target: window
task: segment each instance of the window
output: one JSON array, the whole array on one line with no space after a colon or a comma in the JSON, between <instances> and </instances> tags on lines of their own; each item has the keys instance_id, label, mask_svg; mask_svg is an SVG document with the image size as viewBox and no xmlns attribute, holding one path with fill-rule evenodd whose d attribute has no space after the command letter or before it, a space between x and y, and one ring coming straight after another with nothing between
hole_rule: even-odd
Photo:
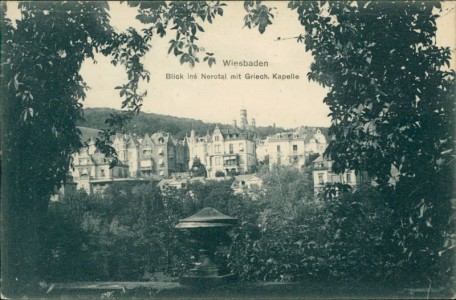
<instances>
[{"instance_id":1,"label":"window","mask_svg":"<svg viewBox=\"0 0 456 300\"><path fill-rule=\"evenodd\" d=\"M234 152L233 144L229 144L229 153L231 154L235 153Z\"/></svg>"},{"instance_id":2,"label":"window","mask_svg":"<svg viewBox=\"0 0 456 300\"><path fill-rule=\"evenodd\" d=\"M280 145L277 145L277 152L280 152L281 150L281 149Z\"/></svg>"},{"instance_id":3,"label":"window","mask_svg":"<svg viewBox=\"0 0 456 300\"><path fill-rule=\"evenodd\" d=\"M347 173L347 183L351 183L352 182L351 173Z\"/></svg>"},{"instance_id":4,"label":"window","mask_svg":"<svg viewBox=\"0 0 456 300\"><path fill-rule=\"evenodd\" d=\"M244 151L244 147L243 143L239 143L239 151L242 152Z\"/></svg>"},{"instance_id":5,"label":"window","mask_svg":"<svg viewBox=\"0 0 456 300\"><path fill-rule=\"evenodd\" d=\"M293 145L293 152L296 152L298 149L298 145Z\"/></svg>"},{"instance_id":6,"label":"window","mask_svg":"<svg viewBox=\"0 0 456 300\"><path fill-rule=\"evenodd\" d=\"M325 174L321 173L318 173L318 183L320 184L324 184L323 175Z\"/></svg>"},{"instance_id":7,"label":"window","mask_svg":"<svg viewBox=\"0 0 456 300\"><path fill-rule=\"evenodd\" d=\"M105 170L103 169L101 169L101 177L105 177Z\"/></svg>"},{"instance_id":8,"label":"window","mask_svg":"<svg viewBox=\"0 0 456 300\"><path fill-rule=\"evenodd\" d=\"M219 141L219 136L215 136L215 141Z\"/></svg>"}]
</instances>

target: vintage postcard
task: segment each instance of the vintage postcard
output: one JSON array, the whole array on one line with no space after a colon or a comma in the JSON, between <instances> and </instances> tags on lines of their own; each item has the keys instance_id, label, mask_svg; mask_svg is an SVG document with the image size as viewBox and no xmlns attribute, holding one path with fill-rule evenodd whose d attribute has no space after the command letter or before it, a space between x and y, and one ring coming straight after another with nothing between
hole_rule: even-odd
<instances>
[{"instance_id":1,"label":"vintage postcard","mask_svg":"<svg viewBox=\"0 0 456 300\"><path fill-rule=\"evenodd\" d=\"M454 296L455 220L454 173L454 104L455 96L456 2L402 1L62 1L33 2L9 1L2 3L2 262L2 293L3 297L85 298L353 298L442 298Z\"/></svg>"}]
</instances>

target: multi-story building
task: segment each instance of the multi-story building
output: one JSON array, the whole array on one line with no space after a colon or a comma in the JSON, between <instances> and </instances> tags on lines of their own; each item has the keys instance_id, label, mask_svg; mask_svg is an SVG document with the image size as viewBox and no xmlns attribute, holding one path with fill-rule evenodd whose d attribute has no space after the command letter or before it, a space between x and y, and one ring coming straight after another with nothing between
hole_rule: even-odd
<instances>
[{"instance_id":1,"label":"multi-story building","mask_svg":"<svg viewBox=\"0 0 456 300\"><path fill-rule=\"evenodd\" d=\"M140 176L140 172L139 168L140 164L139 151L139 147L140 143L138 139L135 135L131 134L127 136L126 147L128 160L124 163L129 166L129 171L130 177L138 177Z\"/></svg>"},{"instance_id":2,"label":"multi-story building","mask_svg":"<svg viewBox=\"0 0 456 300\"><path fill-rule=\"evenodd\" d=\"M128 177L138 177L139 163L139 142L135 135L131 134L119 134L119 133L111 137L111 140L113 148L116 149L119 161L123 164L128 166Z\"/></svg>"},{"instance_id":3,"label":"multi-story building","mask_svg":"<svg viewBox=\"0 0 456 300\"><path fill-rule=\"evenodd\" d=\"M253 134L247 131L242 131L236 128L222 130L217 125L212 134L212 138L211 142L208 146L208 152L206 158L206 168L209 178L216 177L217 174L232 175L251 173L256 165L256 150Z\"/></svg>"},{"instance_id":4,"label":"multi-story building","mask_svg":"<svg viewBox=\"0 0 456 300\"><path fill-rule=\"evenodd\" d=\"M189 138L188 135L185 140L188 146L188 151L190 159L189 162L189 169L191 169L193 165L194 159L199 159L202 164L206 165L206 157L208 154L208 147L211 142L211 136L208 132L205 136L199 137L201 136L196 136L195 132L192 128Z\"/></svg>"},{"instance_id":5,"label":"multi-story building","mask_svg":"<svg viewBox=\"0 0 456 300\"><path fill-rule=\"evenodd\" d=\"M214 178L223 174L223 176L231 175L246 174L252 172L257 163L256 156L256 150L254 128L255 120L252 120L253 125L249 125L247 121L247 114L246 110L241 110L241 125L239 128L235 120L231 128L220 129L217 125L211 134L207 133L204 137L197 137L194 130L191 131L190 137L185 138L189 148L190 160L190 168L195 158L199 158L201 162L206 168L208 178Z\"/></svg>"},{"instance_id":6,"label":"multi-story building","mask_svg":"<svg viewBox=\"0 0 456 300\"><path fill-rule=\"evenodd\" d=\"M88 146L73 155L73 169L71 173L73 180L77 185L77 189L84 189L87 193L92 194L93 192L93 184L99 181L105 182L109 182L119 178L128 178L128 166L120 162L112 168L110 166L110 161L101 153L96 150L92 139L88 141Z\"/></svg>"},{"instance_id":7,"label":"multi-story building","mask_svg":"<svg viewBox=\"0 0 456 300\"><path fill-rule=\"evenodd\" d=\"M314 192L317 194L322 191L326 184L341 183L350 185L354 190L361 185L372 182L366 171L362 171L356 172L352 170L349 170L343 173L337 174L332 171L333 161L324 157L325 156L321 155L313 161L313 172Z\"/></svg>"},{"instance_id":8,"label":"multi-story building","mask_svg":"<svg viewBox=\"0 0 456 300\"><path fill-rule=\"evenodd\" d=\"M150 177L154 175L158 175L162 178L167 178L172 174L178 172L183 172L188 170L189 158L186 141L180 142L176 141L169 133L158 132L151 135L150 137L147 133L140 142L139 149L139 163L140 161L139 169L141 177Z\"/></svg>"},{"instance_id":9,"label":"multi-story building","mask_svg":"<svg viewBox=\"0 0 456 300\"><path fill-rule=\"evenodd\" d=\"M158 180L161 178L168 178L172 173L186 171L188 168L188 149L185 141L181 142L177 142L170 134L161 132L155 133L150 137L147 133L141 140L132 134L117 134L111 137L111 142L113 147L117 153L119 161L117 165L110 169L110 161L101 153L95 148L95 137L98 131L85 128L82 128L82 137L86 145L83 149L73 155L73 169L70 174L77 185L78 189L83 189L90 193L104 190L108 186L113 182L124 181L141 181L141 177L150 180Z\"/></svg>"},{"instance_id":10,"label":"multi-story building","mask_svg":"<svg viewBox=\"0 0 456 300\"><path fill-rule=\"evenodd\" d=\"M290 166L298 168L303 167L311 154L323 154L327 145L325 136L322 133L320 129L301 127L291 132L284 132L269 136L265 139L257 141L257 148L256 152L258 160L262 161L268 158L269 160L269 166L277 165Z\"/></svg>"}]
</instances>

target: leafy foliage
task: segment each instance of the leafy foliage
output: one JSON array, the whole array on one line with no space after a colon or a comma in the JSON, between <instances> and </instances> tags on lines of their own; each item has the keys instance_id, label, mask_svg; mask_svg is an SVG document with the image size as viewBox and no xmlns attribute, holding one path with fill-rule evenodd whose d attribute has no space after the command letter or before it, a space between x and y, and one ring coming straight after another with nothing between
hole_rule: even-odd
<instances>
[{"instance_id":1,"label":"leafy foliage","mask_svg":"<svg viewBox=\"0 0 456 300\"><path fill-rule=\"evenodd\" d=\"M114 185L101 197L81 194L58 203L52 203L49 215L47 240L48 259L52 268L48 274L50 279L101 280L105 279L136 280L148 273L163 272L171 276L180 276L188 270L197 254L197 246L190 241L186 233L173 229L179 220L193 214L204 207L213 207L224 213L238 218L239 222L231 231L232 245L218 247L216 259L223 263L243 281L304 281L365 283L370 282L408 286L425 279L426 285L430 279L435 286L444 283L452 273L444 272L453 262L454 235L447 232L445 249L431 257L442 265L433 265L427 252L421 250L420 257L411 254L404 248L417 239L413 235L427 234L424 230L410 231L411 222L398 229L396 223L397 213L388 202L386 198L373 188L367 186L354 191L348 191L330 199L313 197L311 180L306 172L287 168L277 168L261 175L267 186L266 190L257 190L255 197L234 195L231 186L232 180L199 182L189 183L185 188L179 189L164 186L161 190L150 184L140 186ZM421 206L418 211L423 214L414 217L413 222L417 221L424 225L428 208ZM419 267L423 264L424 259L430 268L409 272L408 265ZM71 233L77 234L78 239L68 239ZM68 265L79 272L68 272Z\"/></svg>"},{"instance_id":2,"label":"leafy foliage","mask_svg":"<svg viewBox=\"0 0 456 300\"><path fill-rule=\"evenodd\" d=\"M395 212L395 222L398 244L408 256L404 267L410 271L418 269L428 269L438 264L436 253L442 249L451 211L450 199L454 197L454 168L455 72L447 68L451 58L450 48L437 47L435 40L436 22L442 7L439 2L409 1L394 3L375 1L363 3L335 2L292 2L288 6L296 10L300 21L306 31L303 41L307 50L315 57L307 77L330 89L324 101L330 107L332 122L330 130L331 139L326 153L334 160L333 170L341 172L348 169L366 170L375 177L380 189L392 198L391 205ZM399 180L390 194L387 187L392 177L392 167L399 171Z\"/></svg>"},{"instance_id":3,"label":"leafy foliage","mask_svg":"<svg viewBox=\"0 0 456 300\"><path fill-rule=\"evenodd\" d=\"M275 16L270 12L273 10L265 5L261 4L261 1L244 1L244 7L248 14L244 18L244 23L248 28L257 27L260 33L264 33L268 25L272 24L271 18L272 20Z\"/></svg>"},{"instance_id":4,"label":"leafy foliage","mask_svg":"<svg viewBox=\"0 0 456 300\"><path fill-rule=\"evenodd\" d=\"M377 181L379 189L390 199L388 203L394 212L395 243L406 256L401 262L404 273L413 274L414 270L433 270L439 266L442 273L442 261L437 253L447 252L449 243L448 233L455 231L448 226L452 212L451 201L454 197L454 169L455 71L449 69L451 56L450 49L437 46L435 40L437 19L442 11L440 2L418 1L388 2L382 1L356 2L319 1L290 1L288 7L297 12L299 20L306 32L296 38L314 58L308 78L329 89L324 101L330 107L332 123L330 130L331 139L326 153L334 160L333 171L340 172L351 169L368 171ZM422 277L423 281L429 280L425 272ZM396 180L392 170L399 172ZM393 180L396 186L389 186Z\"/></svg>"},{"instance_id":5,"label":"leafy foliage","mask_svg":"<svg viewBox=\"0 0 456 300\"><path fill-rule=\"evenodd\" d=\"M421 182L433 182L434 178L428 175L437 172L453 160L454 136L454 71L442 67L450 64L450 48L442 48L435 45L436 19L440 16L434 11L441 8L438 2L407 2L392 4L380 1L357 4L336 2L321 3L309 2L304 3L290 2L290 7L297 10L300 22L307 32L304 41L307 51L311 51L315 59L307 77L331 89L323 101L330 106L332 122L331 133L334 137L329 145L328 152L335 161L334 169L342 171L350 168L367 170L375 176L380 184L387 184L392 164L398 169L402 177L411 178Z\"/></svg>"},{"instance_id":6,"label":"leafy foliage","mask_svg":"<svg viewBox=\"0 0 456 300\"><path fill-rule=\"evenodd\" d=\"M2 107L2 150L9 159L3 161L7 174L2 192L8 202L2 211L5 222L10 225L5 228L5 276L7 293L27 293L25 285L36 288L39 275L38 267L40 232L50 195L64 182L69 170L71 155L82 147L79 130L75 126L82 116L82 101L85 97L85 91L88 87L79 73L82 63L87 59L95 59L96 52L110 57L112 64L125 66L128 81L118 88L123 108L130 111L123 114L113 114L107 122L115 126L104 129L97 141L97 146L109 156L114 164L117 158L115 152L108 142L110 135L121 128L134 114L139 112L145 92L138 89L141 80L149 81L149 72L145 70L141 61L149 49L154 29L158 29L158 35L163 36L160 26L172 22L177 35L185 36L189 51L181 62L193 66L197 60L195 54L198 47L193 43L197 39L193 14L199 14L201 18L212 22L214 13L222 14L221 3L190 3L178 2L141 4L139 14L143 17L152 6L166 10L158 19L142 20L151 25L148 30L139 33L131 27L124 32L118 32L109 24L109 5L107 1L91 2L25 2L18 2L21 18L14 27L6 15L6 4L2 3L1 17L2 37L2 58L1 86L4 103ZM211 58L208 63L212 65L215 61ZM19 242L17 235L22 237Z\"/></svg>"},{"instance_id":7,"label":"leafy foliage","mask_svg":"<svg viewBox=\"0 0 456 300\"><path fill-rule=\"evenodd\" d=\"M209 181L205 184L198 182L189 184L186 188L178 190L174 188L166 187L162 190L151 184L138 185L118 184L112 186L102 195L90 195L79 193L60 202L51 203L46 223L46 243L48 266L48 280L141 280L146 273L163 272L171 276L182 275L192 263L191 257L196 255L197 251L186 234L173 228L180 219L187 217L204 207L210 206L230 214L237 215L241 211L245 211L242 199L233 195L231 188L231 181Z\"/></svg>"},{"instance_id":8,"label":"leafy foliage","mask_svg":"<svg viewBox=\"0 0 456 300\"><path fill-rule=\"evenodd\" d=\"M162 37L166 35L167 26L171 23L174 25L171 29L176 31L175 37L169 41L170 45L168 53L173 53L179 60L181 64L187 63L193 67L200 61L199 54L205 50L196 44L197 39L197 32L205 32L199 21L212 23L216 15L223 16L223 6L227 5L219 1L209 2L202 1L192 2L191 1L185 2L176 1L172 2L158 1L149 3L145 2L133 1L129 2L130 6L137 7L138 11L137 19L146 24L153 24L144 31L147 40L151 39L154 32ZM207 61L210 67L216 62L213 53L206 53L203 62Z\"/></svg>"},{"instance_id":9,"label":"leafy foliage","mask_svg":"<svg viewBox=\"0 0 456 300\"><path fill-rule=\"evenodd\" d=\"M192 175L195 176L200 176L207 177L207 172L205 166L198 157L195 157L192 164L191 171Z\"/></svg>"},{"instance_id":10,"label":"leafy foliage","mask_svg":"<svg viewBox=\"0 0 456 300\"><path fill-rule=\"evenodd\" d=\"M393 217L392 209L388 208L380 194L372 189L362 189L354 193L348 192L330 200L313 198L311 180L305 172L286 168L279 168L263 175L264 185L268 188L251 203L254 207L253 214L240 214L240 226L232 232L233 244L225 253L231 269L238 274L243 280L266 281L316 280L321 281L383 281L392 280L395 275L398 257L403 257L389 247L394 244L389 240L392 234L390 221Z\"/></svg>"}]
</instances>

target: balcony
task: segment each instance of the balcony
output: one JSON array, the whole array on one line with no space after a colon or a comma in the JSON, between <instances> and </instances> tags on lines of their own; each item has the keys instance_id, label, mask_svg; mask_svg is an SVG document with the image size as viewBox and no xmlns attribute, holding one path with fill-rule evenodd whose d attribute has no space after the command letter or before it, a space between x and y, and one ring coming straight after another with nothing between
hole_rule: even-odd
<instances>
[{"instance_id":1,"label":"balcony","mask_svg":"<svg viewBox=\"0 0 456 300\"><path fill-rule=\"evenodd\" d=\"M314 164L313 166L313 170L327 170L329 169L327 165L325 164Z\"/></svg>"},{"instance_id":2,"label":"balcony","mask_svg":"<svg viewBox=\"0 0 456 300\"><path fill-rule=\"evenodd\" d=\"M238 167L239 165L237 161L235 162L231 162L227 161L229 162L224 162L223 167Z\"/></svg>"},{"instance_id":3,"label":"balcony","mask_svg":"<svg viewBox=\"0 0 456 300\"><path fill-rule=\"evenodd\" d=\"M143 170L152 170L153 166L153 164L152 160L144 160L140 161L140 169Z\"/></svg>"},{"instance_id":4,"label":"balcony","mask_svg":"<svg viewBox=\"0 0 456 300\"><path fill-rule=\"evenodd\" d=\"M223 167L235 167L239 166L239 160L237 155L236 154L232 154L230 155L224 155L223 158Z\"/></svg>"}]
</instances>

